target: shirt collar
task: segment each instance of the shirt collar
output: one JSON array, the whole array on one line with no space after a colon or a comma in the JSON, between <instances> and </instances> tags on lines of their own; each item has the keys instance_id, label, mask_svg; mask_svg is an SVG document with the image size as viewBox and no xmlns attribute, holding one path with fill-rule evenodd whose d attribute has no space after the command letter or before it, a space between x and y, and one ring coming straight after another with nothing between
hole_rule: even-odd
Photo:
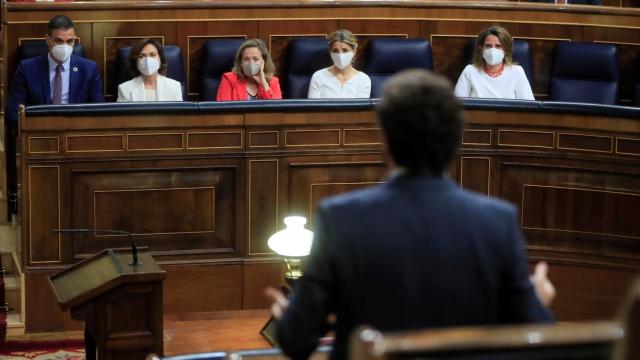
<instances>
[{"instance_id":1,"label":"shirt collar","mask_svg":"<svg viewBox=\"0 0 640 360\"><path fill-rule=\"evenodd\" d=\"M49 52L48 54L48 58L49 70L50 72L55 71L58 64L53 58ZM63 68L63 72L68 71L68 70L70 66L71 55L66 61L62 63Z\"/></svg>"}]
</instances>

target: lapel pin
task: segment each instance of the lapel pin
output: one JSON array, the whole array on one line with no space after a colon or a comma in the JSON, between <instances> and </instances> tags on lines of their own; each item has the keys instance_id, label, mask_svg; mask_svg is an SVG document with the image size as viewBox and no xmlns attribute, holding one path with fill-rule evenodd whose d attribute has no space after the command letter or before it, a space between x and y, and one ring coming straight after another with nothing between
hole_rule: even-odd
<instances>
[{"instance_id":1,"label":"lapel pin","mask_svg":"<svg viewBox=\"0 0 640 360\"><path fill-rule=\"evenodd\" d=\"M78 68L74 66L72 69L73 72L77 72L78 70Z\"/></svg>"}]
</instances>

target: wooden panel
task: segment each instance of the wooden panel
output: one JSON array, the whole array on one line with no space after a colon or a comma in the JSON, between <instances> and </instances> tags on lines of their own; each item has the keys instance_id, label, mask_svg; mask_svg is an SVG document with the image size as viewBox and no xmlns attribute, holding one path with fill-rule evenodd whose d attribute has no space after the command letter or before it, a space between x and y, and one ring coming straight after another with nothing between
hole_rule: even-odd
<instances>
[{"instance_id":1,"label":"wooden panel","mask_svg":"<svg viewBox=\"0 0 640 360\"><path fill-rule=\"evenodd\" d=\"M128 231L139 235L164 234L215 233L215 210L216 204L215 197L216 189L212 186L206 187L170 188L149 189L97 190L93 192L93 208L95 229L115 229L120 225L123 218L130 218L135 219ZM158 222L157 219L172 219L172 222ZM171 206L148 206L153 204L171 204ZM112 212L116 208L120 209L118 213ZM121 204L127 204L124 208Z\"/></svg>"},{"instance_id":2,"label":"wooden panel","mask_svg":"<svg viewBox=\"0 0 640 360\"><path fill-rule=\"evenodd\" d=\"M61 261L61 252L60 235L52 231L60 228L60 215L61 211L60 204L60 170L59 166L28 166L28 197L31 201L28 214L30 226L28 230L29 237L28 242L29 263L57 263Z\"/></svg>"},{"instance_id":3,"label":"wooden panel","mask_svg":"<svg viewBox=\"0 0 640 360\"><path fill-rule=\"evenodd\" d=\"M491 159L487 157L482 157L460 156L460 185L465 188L471 190L487 195L490 195L491 165Z\"/></svg>"},{"instance_id":4,"label":"wooden panel","mask_svg":"<svg viewBox=\"0 0 640 360\"><path fill-rule=\"evenodd\" d=\"M243 149L243 131L205 131L203 132L189 132L187 135L187 149Z\"/></svg>"},{"instance_id":5,"label":"wooden panel","mask_svg":"<svg viewBox=\"0 0 640 360\"><path fill-rule=\"evenodd\" d=\"M169 265L161 266L166 272L167 276L164 282L164 312L169 313L185 313L227 310L239 310L242 305L242 269L240 264L192 265L187 266Z\"/></svg>"},{"instance_id":6,"label":"wooden panel","mask_svg":"<svg viewBox=\"0 0 640 360\"><path fill-rule=\"evenodd\" d=\"M315 130L285 130L285 147L321 146L335 146L340 145L340 129L317 129Z\"/></svg>"},{"instance_id":7,"label":"wooden panel","mask_svg":"<svg viewBox=\"0 0 640 360\"><path fill-rule=\"evenodd\" d=\"M60 151L59 138L57 137L29 137L28 142L29 142L28 147L30 154L39 153L56 153Z\"/></svg>"},{"instance_id":8,"label":"wooden panel","mask_svg":"<svg viewBox=\"0 0 640 360\"><path fill-rule=\"evenodd\" d=\"M462 136L462 145L491 145L491 140L492 130L474 130L464 129Z\"/></svg>"},{"instance_id":9,"label":"wooden panel","mask_svg":"<svg viewBox=\"0 0 640 360\"><path fill-rule=\"evenodd\" d=\"M268 286L279 288L283 285L284 277L284 266L282 260L273 260L270 262L265 262L245 263L243 266L243 309L258 309L269 308L271 304L264 294L264 289Z\"/></svg>"},{"instance_id":10,"label":"wooden panel","mask_svg":"<svg viewBox=\"0 0 640 360\"><path fill-rule=\"evenodd\" d=\"M557 145L558 149L577 150L610 153L613 151L613 137L596 136L579 134L574 134L558 133L558 141Z\"/></svg>"},{"instance_id":11,"label":"wooden panel","mask_svg":"<svg viewBox=\"0 0 640 360\"><path fill-rule=\"evenodd\" d=\"M278 204L279 194L279 164L278 159L248 160L247 172L248 182L248 192L247 203L248 214L247 225L248 229L249 255L272 253L267 244L268 238L277 231L280 225Z\"/></svg>"},{"instance_id":12,"label":"wooden panel","mask_svg":"<svg viewBox=\"0 0 640 360\"><path fill-rule=\"evenodd\" d=\"M355 128L351 129L344 129L344 145L382 145L383 141L382 131L378 128Z\"/></svg>"},{"instance_id":13,"label":"wooden panel","mask_svg":"<svg viewBox=\"0 0 640 360\"><path fill-rule=\"evenodd\" d=\"M616 138L616 153L623 154L636 155L640 155L640 139L636 139Z\"/></svg>"},{"instance_id":14,"label":"wooden panel","mask_svg":"<svg viewBox=\"0 0 640 360\"><path fill-rule=\"evenodd\" d=\"M554 148L554 132L531 131L509 130L499 130L498 135L498 145L503 146L522 147Z\"/></svg>"},{"instance_id":15,"label":"wooden panel","mask_svg":"<svg viewBox=\"0 0 640 360\"><path fill-rule=\"evenodd\" d=\"M524 163L502 163L501 180L501 197L519 205L522 213L522 224L529 243L536 248L560 254L568 258L588 258L590 264L619 265L622 258L640 260L640 228L637 221L640 216L640 184L637 180L637 174L621 172L613 173L605 169L578 163L567 164L562 162L549 160L544 166Z\"/></svg>"},{"instance_id":16,"label":"wooden panel","mask_svg":"<svg viewBox=\"0 0 640 360\"><path fill-rule=\"evenodd\" d=\"M156 134L128 134L127 136L128 150L168 150L183 149L183 138L181 133L158 133Z\"/></svg>"},{"instance_id":17,"label":"wooden panel","mask_svg":"<svg viewBox=\"0 0 640 360\"><path fill-rule=\"evenodd\" d=\"M25 322L25 332L30 333L34 333L58 331L61 329L76 330L81 330L84 326L83 322L72 320L68 311L62 311L51 286L48 277L54 272L50 271L41 271L39 272L25 272L25 287L24 292L25 308L29 315Z\"/></svg>"},{"instance_id":18,"label":"wooden panel","mask_svg":"<svg viewBox=\"0 0 640 360\"><path fill-rule=\"evenodd\" d=\"M235 223L236 215L236 169L232 167L212 166L208 168L169 168L153 171L144 169L118 170L115 163L112 169L99 168L91 171L75 171L70 181L73 203L70 226L76 228L101 228L131 231L140 245L149 246L156 256L170 251L179 251L192 254L203 253L232 253L237 250ZM72 237L73 255L77 257L92 253L107 247L128 247L128 239L123 236L76 234Z\"/></svg>"},{"instance_id":19,"label":"wooden panel","mask_svg":"<svg viewBox=\"0 0 640 360\"><path fill-rule=\"evenodd\" d=\"M271 147L271 148L279 146L279 131L249 131L249 148L264 148Z\"/></svg>"},{"instance_id":20,"label":"wooden panel","mask_svg":"<svg viewBox=\"0 0 640 360\"><path fill-rule=\"evenodd\" d=\"M89 134L85 135L71 135L66 137L66 152L83 152L106 151L124 151L124 136L120 134L108 135L92 135Z\"/></svg>"},{"instance_id":21,"label":"wooden panel","mask_svg":"<svg viewBox=\"0 0 640 360\"><path fill-rule=\"evenodd\" d=\"M522 227L527 228L554 231L580 232L605 235L633 237L640 245L640 193L625 193L621 192L575 188L546 185L546 186L525 184L523 188L522 203ZM567 204L580 204L575 207ZM583 210L589 209L588 214Z\"/></svg>"}]
</instances>

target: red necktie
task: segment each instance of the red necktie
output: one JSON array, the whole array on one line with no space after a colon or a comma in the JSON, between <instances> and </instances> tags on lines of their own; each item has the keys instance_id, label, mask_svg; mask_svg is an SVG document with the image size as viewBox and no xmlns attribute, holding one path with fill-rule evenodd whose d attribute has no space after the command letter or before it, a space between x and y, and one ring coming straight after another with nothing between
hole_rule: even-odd
<instances>
[{"instance_id":1,"label":"red necktie","mask_svg":"<svg viewBox=\"0 0 640 360\"><path fill-rule=\"evenodd\" d=\"M54 104L61 104L62 102L62 78L61 74L63 70L63 67L60 63L56 68L56 73L54 79L53 95L52 102Z\"/></svg>"}]
</instances>

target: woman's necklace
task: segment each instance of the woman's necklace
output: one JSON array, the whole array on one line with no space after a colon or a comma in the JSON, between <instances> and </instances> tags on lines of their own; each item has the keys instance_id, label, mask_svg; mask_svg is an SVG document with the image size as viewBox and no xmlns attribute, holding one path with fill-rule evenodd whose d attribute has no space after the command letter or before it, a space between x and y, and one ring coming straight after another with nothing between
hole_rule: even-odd
<instances>
[{"instance_id":1,"label":"woman's necklace","mask_svg":"<svg viewBox=\"0 0 640 360\"><path fill-rule=\"evenodd\" d=\"M492 71L487 69L485 66L484 71L487 75L488 75L493 78L497 77L501 75L504 69L504 63L500 65L500 67L496 70Z\"/></svg>"}]
</instances>

